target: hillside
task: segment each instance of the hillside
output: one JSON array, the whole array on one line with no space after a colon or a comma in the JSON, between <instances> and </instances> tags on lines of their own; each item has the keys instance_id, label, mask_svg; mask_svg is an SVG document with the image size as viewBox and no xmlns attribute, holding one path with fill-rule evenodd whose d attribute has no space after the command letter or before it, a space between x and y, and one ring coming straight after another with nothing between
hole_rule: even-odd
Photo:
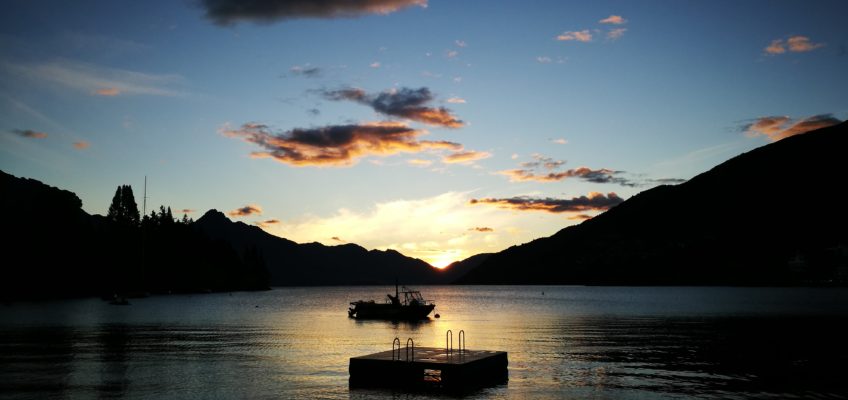
<instances>
[{"instance_id":1,"label":"hillside","mask_svg":"<svg viewBox=\"0 0 848 400\"><path fill-rule=\"evenodd\" d=\"M848 243L848 209L838 193L848 173L845 151L848 146L848 123L844 123L780 140L735 157L680 185L656 187L642 192L595 218L562 230L552 236L509 248L488 258L458 282L469 284L676 284L710 285L715 284L747 285L844 283L846 278L846 251Z\"/></svg>"}]
</instances>

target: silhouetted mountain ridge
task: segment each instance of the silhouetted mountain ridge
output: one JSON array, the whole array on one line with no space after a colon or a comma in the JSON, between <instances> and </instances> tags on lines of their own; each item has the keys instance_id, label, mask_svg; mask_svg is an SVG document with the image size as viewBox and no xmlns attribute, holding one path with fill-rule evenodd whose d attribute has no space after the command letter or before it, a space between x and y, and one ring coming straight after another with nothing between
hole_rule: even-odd
<instances>
[{"instance_id":1,"label":"silhouetted mountain ridge","mask_svg":"<svg viewBox=\"0 0 848 400\"><path fill-rule=\"evenodd\" d=\"M848 122L788 138L741 154L682 184L656 187L642 192L604 213L575 226L565 228L552 236L509 248L492 256L459 281L463 283L487 284L716 284L749 285L829 283L846 280L845 254L848 242L848 209L831 193L848 175L845 151L848 145Z\"/></svg>"},{"instance_id":2,"label":"silhouetted mountain ridge","mask_svg":"<svg viewBox=\"0 0 848 400\"><path fill-rule=\"evenodd\" d=\"M224 214L216 210L210 210L194 223L195 227L210 237L226 241L238 249L253 245L261 252L271 275L271 284L281 286L392 284L396 280L408 284L429 284L448 283L457 277L434 268L422 260L408 257L394 250L369 250L352 243L329 246L316 242L299 244L287 239L270 234L255 226L229 220Z\"/></svg>"}]
</instances>

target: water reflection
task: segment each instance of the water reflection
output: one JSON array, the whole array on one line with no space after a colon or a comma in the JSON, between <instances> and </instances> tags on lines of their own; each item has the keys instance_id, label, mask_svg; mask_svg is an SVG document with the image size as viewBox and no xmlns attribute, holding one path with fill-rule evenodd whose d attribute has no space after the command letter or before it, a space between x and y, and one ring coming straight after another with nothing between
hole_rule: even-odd
<instances>
[{"instance_id":1,"label":"water reflection","mask_svg":"<svg viewBox=\"0 0 848 400\"><path fill-rule=\"evenodd\" d=\"M525 398L558 397L653 398L848 397L848 385L842 375L848 360L848 290L685 288L613 288L431 287L427 294L438 302L442 318L417 323L352 320L345 312L350 299L363 298L384 288L291 288L259 293L198 296L172 296L137 300L131 307L111 307L97 300L0 306L0 392L4 398L265 398L444 398L434 393L348 390L348 357L390 349L393 337L413 338L417 346L442 347L447 329L467 332L467 348L509 351L509 383L466 394L466 398Z\"/></svg>"}]
</instances>

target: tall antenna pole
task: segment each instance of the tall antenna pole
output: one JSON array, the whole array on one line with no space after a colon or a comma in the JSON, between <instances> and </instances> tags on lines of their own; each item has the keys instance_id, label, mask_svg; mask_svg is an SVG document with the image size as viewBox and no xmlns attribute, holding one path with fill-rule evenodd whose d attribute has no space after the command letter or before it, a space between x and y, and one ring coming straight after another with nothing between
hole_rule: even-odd
<instances>
[{"instance_id":1,"label":"tall antenna pole","mask_svg":"<svg viewBox=\"0 0 848 400\"><path fill-rule=\"evenodd\" d=\"M143 212L142 216L146 216L146 203L147 197L146 193L147 183L147 177L145 174L144 181L144 186L143 205Z\"/></svg>"}]
</instances>

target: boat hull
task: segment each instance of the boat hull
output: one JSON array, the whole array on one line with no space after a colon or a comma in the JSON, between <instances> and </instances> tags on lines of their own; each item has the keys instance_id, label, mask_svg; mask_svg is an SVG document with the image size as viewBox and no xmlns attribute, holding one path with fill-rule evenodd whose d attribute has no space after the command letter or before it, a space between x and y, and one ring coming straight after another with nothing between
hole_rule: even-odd
<instances>
[{"instance_id":1,"label":"boat hull","mask_svg":"<svg viewBox=\"0 0 848 400\"><path fill-rule=\"evenodd\" d=\"M434 309L435 305L431 304L421 305L400 305L388 304L364 303L354 303L352 308L349 311L349 316L356 319L373 319L396 320L416 320L427 319L430 312Z\"/></svg>"}]
</instances>

